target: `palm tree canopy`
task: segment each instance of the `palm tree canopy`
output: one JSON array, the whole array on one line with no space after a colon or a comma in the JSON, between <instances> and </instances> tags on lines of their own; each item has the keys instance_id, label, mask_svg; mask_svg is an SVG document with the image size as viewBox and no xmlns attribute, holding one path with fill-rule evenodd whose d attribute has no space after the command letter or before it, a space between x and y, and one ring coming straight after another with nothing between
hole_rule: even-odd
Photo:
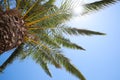
<instances>
[{"instance_id":1,"label":"palm tree canopy","mask_svg":"<svg viewBox=\"0 0 120 80\"><path fill-rule=\"evenodd\" d=\"M24 24L19 26L26 28L25 29L25 35L22 35L23 37L22 43L15 46L11 48L7 49L4 50L1 54L6 51L8 50L16 47L17 48L13 54L12 57L8 58L10 59L0 67L2 69L4 69L7 64L7 63L11 63L12 61L16 56L21 59L25 59L27 56L31 56L36 62L36 63L40 64L44 71L50 76L52 76L49 70L48 65L48 64L52 64L53 65L57 68L61 68L63 67L68 71L77 77L82 80L86 80L85 79L81 72L71 64L68 58L64 56L62 51L61 50L62 47L70 48L72 49L85 50L84 48L72 42L66 37L64 36L65 34L70 35L88 35L86 36L93 35L105 35L105 34L100 32L82 29L74 28L68 27L70 26L65 25L65 21L69 21L71 18L73 16L71 11L74 5L75 6L72 1L68 0L63 1L63 2L60 7L58 7L53 3L57 0L47 0L49 1L41 0L13 0L15 1L7 0L1 0L0 3L0 14L2 14L8 12L10 15L7 16L15 15L17 13L14 11L18 11L20 15L18 17L17 15L17 20L21 20L25 23ZM85 8L87 12L97 10L104 6L105 6L118 1L112 0L103 0L101 1L100 1L88 4L85 4ZM14 8L11 6L15 3L16 3L16 7ZM0 30L1 32L3 30L0 25ZM0 38L1 37L3 37L1 33L0 31ZM2 41L0 42L0 46L1 48ZM2 19L0 16L0 21L2 21ZM3 23L1 22L0 22L1 25ZM3 24L6 25L6 23Z\"/></svg>"}]
</instances>

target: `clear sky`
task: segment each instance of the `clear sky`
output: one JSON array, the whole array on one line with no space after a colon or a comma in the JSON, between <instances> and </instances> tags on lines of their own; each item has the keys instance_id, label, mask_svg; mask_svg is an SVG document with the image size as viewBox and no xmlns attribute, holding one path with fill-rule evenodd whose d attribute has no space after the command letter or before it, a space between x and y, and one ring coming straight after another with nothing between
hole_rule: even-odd
<instances>
[{"instance_id":1,"label":"clear sky","mask_svg":"<svg viewBox=\"0 0 120 80\"><path fill-rule=\"evenodd\" d=\"M74 27L89 29L103 32L107 34L106 36L79 36L75 37L75 36L70 37L71 40L76 43L82 46L87 50L85 51L79 51L67 49L63 49L64 52L66 56L70 58L71 62L81 71L86 78L88 80L120 80L120 43L119 45L120 39L120 3L117 3L117 4L110 6L98 12L92 13L83 17L77 17L70 21L68 24ZM38 64L31 60L31 58L28 58L23 61L15 60L13 64L9 65L5 70L4 73L0 74L0 80L79 80L63 69L57 69L54 67L50 65L50 70L53 76L53 78L51 78L45 74ZM10 53L11 52L8 52L4 55L0 56L0 64L5 60Z\"/></svg>"}]
</instances>

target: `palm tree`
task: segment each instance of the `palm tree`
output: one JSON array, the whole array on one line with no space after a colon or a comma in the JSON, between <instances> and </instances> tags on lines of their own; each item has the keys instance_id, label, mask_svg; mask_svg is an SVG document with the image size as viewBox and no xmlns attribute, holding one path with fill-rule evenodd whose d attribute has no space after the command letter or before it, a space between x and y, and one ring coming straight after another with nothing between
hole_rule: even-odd
<instances>
[{"instance_id":1,"label":"palm tree","mask_svg":"<svg viewBox=\"0 0 120 80\"><path fill-rule=\"evenodd\" d=\"M68 71L77 77L82 80L86 80L85 79L81 72L70 63L69 59L62 54L61 47L65 47L73 49L84 50L86 50L85 49L78 45L72 42L64 36L65 34L72 35L104 35L104 33L102 33L94 31L82 29L72 28L64 24L66 20L67 21L70 20L72 16L71 9L74 8L70 6L73 4L70 0L66 0L60 5L62 6L58 7L54 4L55 0L50 0L47 2L44 0L16 0L13 2L9 0L1 0L0 3L0 41L0 54L2 54L6 51L16 48L16 49L12 54L0 67L1 71L5 69L6 66L10 63L17 57L21 59L25 59L27 56L31 56L36 62L36 63L40 64L44 71L50 76L52 76L50 72L47 64L49 63L53 65L57 68L61 68L63 67ZM113 3L118 1L114 0L103 0L101 1L100 1L84 5L85 9L85 11L83 14L96 10L98 10L103 7ZM16 3L16 7L15 8L11 8L12 3Z\"/></svg>"}]
</instances>

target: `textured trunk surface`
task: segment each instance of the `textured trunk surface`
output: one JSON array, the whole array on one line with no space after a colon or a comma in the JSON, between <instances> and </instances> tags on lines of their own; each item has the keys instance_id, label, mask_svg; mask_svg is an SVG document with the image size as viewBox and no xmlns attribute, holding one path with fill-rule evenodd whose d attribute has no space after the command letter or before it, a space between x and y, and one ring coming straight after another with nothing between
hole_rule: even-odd
<instances>
[{"instance_id":1,"label":"textured trunk surface","mask_svg":"<svg viewBox=\"0 0 120 80\"><path fill-rule=\"evenodd\" d=\"M7 12L0 13L0 54L1 54L6 51L14 48L18 46L22 43L24 39L23 39L25 35L26 30L24 26L24 22L20 17L19 12L16 10L11 10L9 11L5 11Z\"/></svg>"}]
</instances>

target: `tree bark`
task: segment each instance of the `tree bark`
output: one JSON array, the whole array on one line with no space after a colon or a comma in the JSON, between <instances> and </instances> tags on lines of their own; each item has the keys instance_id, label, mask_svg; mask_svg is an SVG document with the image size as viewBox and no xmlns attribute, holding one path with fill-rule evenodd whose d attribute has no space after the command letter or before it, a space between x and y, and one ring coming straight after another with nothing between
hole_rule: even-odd
<instances>
[{"instance_id":1,"label":"tree bark","mask_svg":"<svg viewBox=\"0 0 120 80\"><path fill-rule=\"evenodd\" d=\"M1 17L0 15L0 54L2 54L4 52L14 48L18 46L22 43L23 43L26 30L24 26L24 21L20 16L19 11L15 10L11 10L4 12L0 13Z\"/></svg>"}]
</instances>

